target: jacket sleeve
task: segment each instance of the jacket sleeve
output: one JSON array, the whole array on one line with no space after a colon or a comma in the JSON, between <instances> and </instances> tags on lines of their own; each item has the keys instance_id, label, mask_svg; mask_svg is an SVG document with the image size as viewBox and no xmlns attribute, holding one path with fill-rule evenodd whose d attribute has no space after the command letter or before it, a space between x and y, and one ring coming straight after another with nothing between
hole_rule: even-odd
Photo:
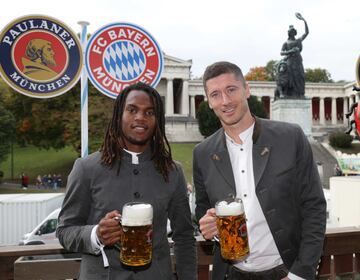
<instances>
[{"instance_id":1,"label":"jacket sleeve","mask_svg":"<svg viewBox=\"0 0 360 280\"><path fill-rule=\"evenodd\" d=\"M177 275L179 280L197 280L197 268L196 245L194 235L194 230L191 217L190 207L188 201L186 183L184 175L181 167L177 165L178 173L175 191L169 205L169 217L173 233L172 238L174 242L174 249L176 261L176 267Z\"/></svg>"},{"instance_id":2,"label":"jacket sleeve","mask_svg":"<svg viewBox=\"0 0 360 280\"><path fill-rule=\"evenodd\" d=\"M87 225L87 221L89 216L91 203L90 182L89 178L87 178L83 165L82 159L77 159L74 164L73 168L68 178L66 195L65 196L60 214L58 220L58 225L56 233L60 243L67 250L76 252L96 254L91 243L91 230L96 225Z\"/></svg>"},{"instance_id":3,"label":"jacket sleeve","mask_svg":"<svg viewBox=\"0 0 360 280\"><path fill-rule=\"evenodd\" d=\"M296 181L300 183L299 201L300 213L302 218L301 225L301 239L298 256L290 269L290 272L306 279L314 279L318 263L322 253L324 237L325 237L326 221L326 201L323 193L322 186L312 152L311 147L303 132L299 129L298 138L297 136L298 144L296 167L297 168Z\"/></svg>"}]
</instances>

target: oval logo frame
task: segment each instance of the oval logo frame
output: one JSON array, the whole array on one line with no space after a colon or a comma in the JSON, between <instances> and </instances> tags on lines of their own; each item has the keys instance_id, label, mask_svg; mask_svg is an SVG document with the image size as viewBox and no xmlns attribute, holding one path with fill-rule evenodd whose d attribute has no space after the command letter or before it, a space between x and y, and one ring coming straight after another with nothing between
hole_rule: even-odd
<instances>
[{"instance_id":1,"label":"oval logo frame","mask_svg":"<svg viewBox=\"0 0 360 280\"><path fill-rule=\"evenodd\" d=\"M38 98L49 98L61 95L69 90L76 84L80 77L83 64L83 58L81 44L79 39L75 33L64 23L54 18L42 15L28 15L16 19L9 23L0 33L0 51L2 54L0 58L0 72L5 82L16 91L28 96Z\"/></svg>"}]
</instances>

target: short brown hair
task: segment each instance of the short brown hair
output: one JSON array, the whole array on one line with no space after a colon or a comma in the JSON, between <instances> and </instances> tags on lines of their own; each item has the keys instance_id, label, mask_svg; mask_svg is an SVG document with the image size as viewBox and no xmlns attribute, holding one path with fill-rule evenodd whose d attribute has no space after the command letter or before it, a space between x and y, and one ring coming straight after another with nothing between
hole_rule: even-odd
<instances>
[{"instance_id":1,"label":"short brown hair","mask_svg":"<svg viewBox=\"0 0 360 280\"><path fill-rule=\"evenodd\" d=\"M216 62L208 66L205 71L203 77L203 85L206 92L206 82L210 79L214 78L223 74L233 73L243 84L245 88L246 85L245 80L242 72L240 68L236 65L232 63L225 61L219 61L221 62Z\"/></svg>"}]
</instances>

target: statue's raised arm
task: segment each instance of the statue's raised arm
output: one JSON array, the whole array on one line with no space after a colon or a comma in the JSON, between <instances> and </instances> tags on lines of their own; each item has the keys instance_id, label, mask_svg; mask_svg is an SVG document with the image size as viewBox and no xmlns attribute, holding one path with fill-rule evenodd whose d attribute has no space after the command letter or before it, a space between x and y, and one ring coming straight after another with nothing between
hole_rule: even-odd
<instances>
[{"instance_id":1,"label":"statue's raised arm","mask_svg":"<svg viewBox=\"0 0 360 280\"><path fill-rule=\"evenodd\" d=\"M296 14L295 12L295 15L298 19L303 21L305 25L305 32L299 39L302 41L306 38L309 33L309 29L306 21L302 16L301 14L297 12Z\"/></svg>"}]
</instances>

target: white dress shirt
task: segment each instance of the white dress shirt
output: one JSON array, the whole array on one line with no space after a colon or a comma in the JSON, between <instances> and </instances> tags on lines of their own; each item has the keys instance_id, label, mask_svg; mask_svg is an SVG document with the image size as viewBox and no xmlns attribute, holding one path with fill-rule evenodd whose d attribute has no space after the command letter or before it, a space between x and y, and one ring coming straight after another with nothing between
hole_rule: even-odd
<instances>
[{"instance_id":1,"label":"white dress shirt","mask_svg":"<svg viewBox=\"0 0 360 280\"><path fill-rule=\"evenodd\" d=\"M282 264L283 262L276 245L256 195L254 178L252 153L253 147L252 135L253 135L254 124L250 127L238 135L243 144L238 144L226 134L226 142L229 153L231 163L235 181L236 191L236 197L242 199L246 216L248 236L250 254L245 260L233 263L235 267L245 271L262 271L270 269ZM297 280L304 279L289 273L288 277L293 280Z\"/></svg>"}]
</instances>

